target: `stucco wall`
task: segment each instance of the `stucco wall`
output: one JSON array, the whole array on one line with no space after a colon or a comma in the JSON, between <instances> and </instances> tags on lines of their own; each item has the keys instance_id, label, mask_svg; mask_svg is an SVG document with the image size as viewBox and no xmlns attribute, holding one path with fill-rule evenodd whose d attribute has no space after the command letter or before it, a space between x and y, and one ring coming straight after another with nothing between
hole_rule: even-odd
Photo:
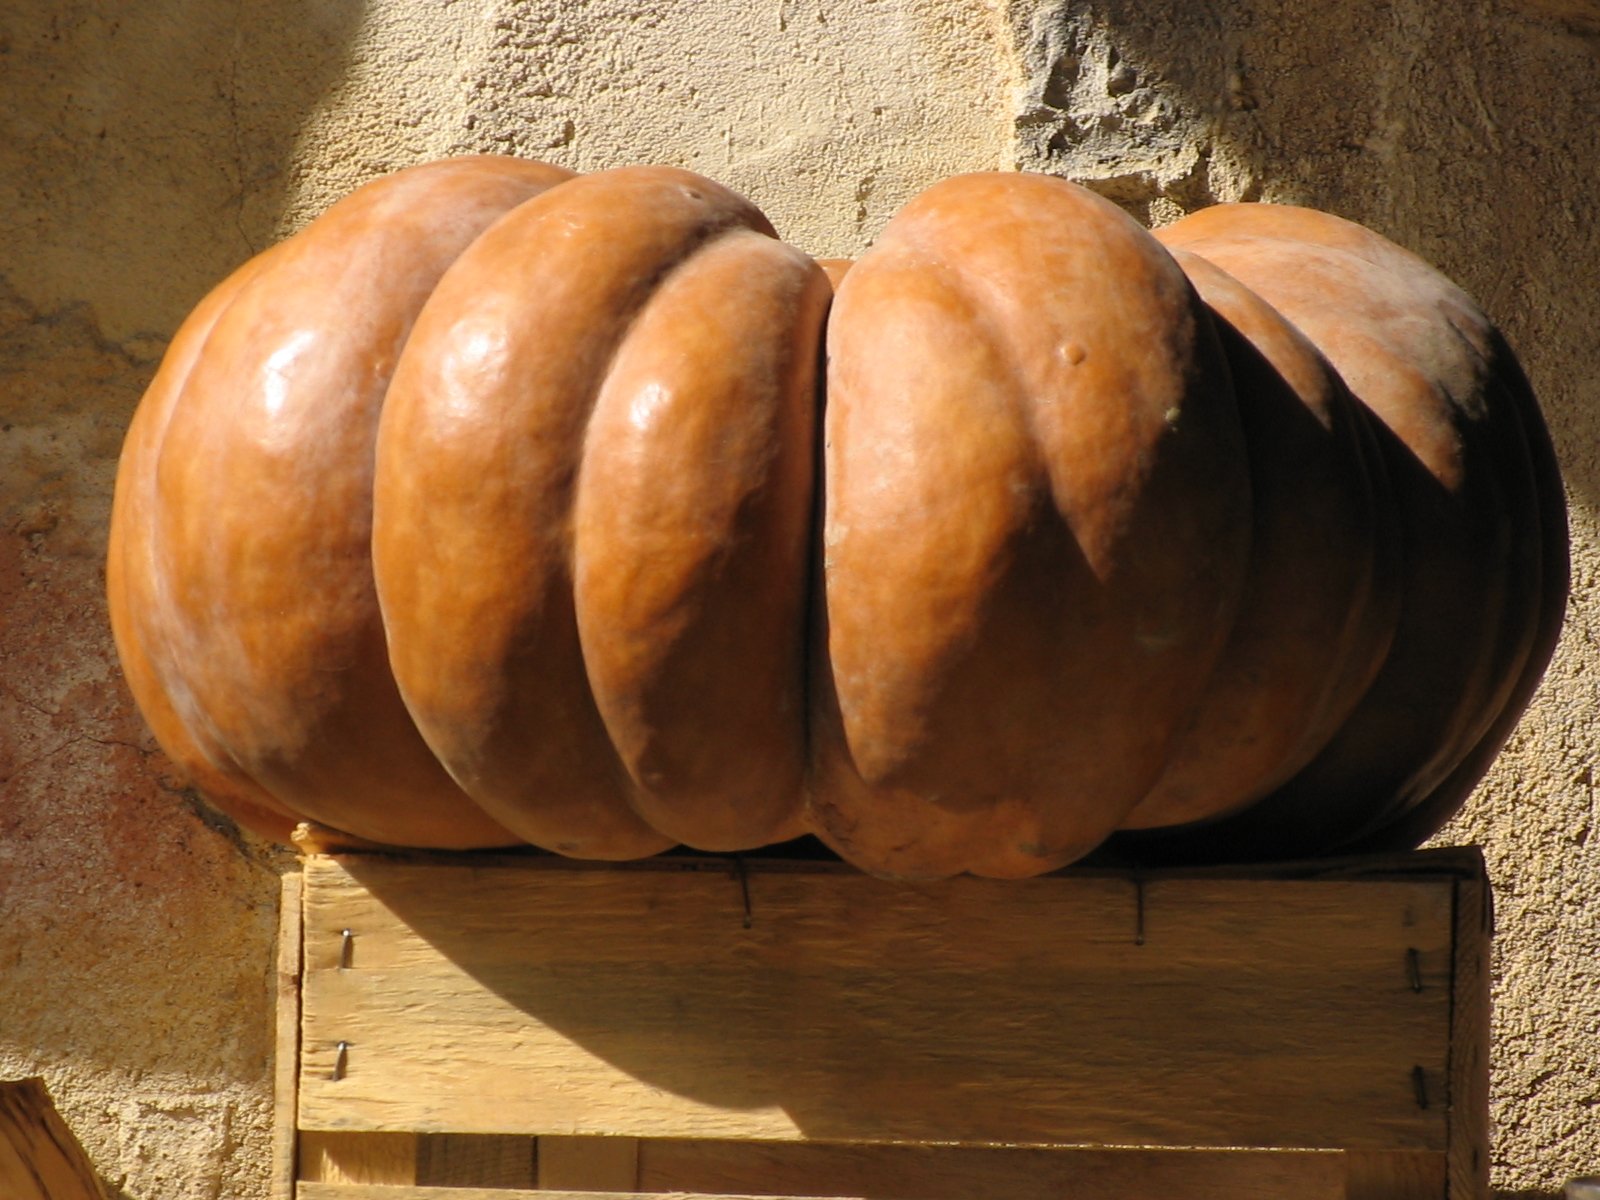
<instances>
[{"instance_id":1,"label":"stucco wall","mask_svg":"<svg viewBox=\"0 0 1600 1200\"><path fill-rule=\"evenodd\" d=\"M1600 1168L1600 875L1588 842L1594 815L1597 515L1600 352L1590 332L1600 268L1600 225L1590 213L1600 154L1599 20L1586 0L1288 4L1275 0L1015 0L1007 5L968 0L369 0L280 0L223 5L212 0L0 0L0 423L0 1076L44 1072L105 1177L132 1199L264 1196L271 943L277 874L290 860L201 810L170 775L127 704L105 631L100 564L117 444L174 325L215 279L366 177L459 150L501 150L584 168L662 161L696 168L751 195L791 240L816 254L854 253L917 188L956 171L1015 165L1078 177L1156 222L1221 198L1309 202L1365 222L1432 259L1479 297L1516 344L1547 409L1572 497L1576 585L1566 638L1539 701L1450 837L1486 845L1498 894L1495 1183L1510 1193L1551 1194L1566 1175Z\"/></svg>"}]
</instances>

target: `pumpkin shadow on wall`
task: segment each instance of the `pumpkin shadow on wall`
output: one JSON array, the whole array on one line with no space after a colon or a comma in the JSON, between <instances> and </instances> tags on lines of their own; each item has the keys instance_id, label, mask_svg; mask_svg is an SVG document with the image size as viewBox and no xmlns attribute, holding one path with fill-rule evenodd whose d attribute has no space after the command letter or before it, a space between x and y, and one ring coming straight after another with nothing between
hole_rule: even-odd
<instances>
[{"instance_id":1,"label":"pumpkin shadow on wall","mask_svg":"<svg viewBox=\"0 0 1600 1200\"><path fill-rule=\"evenodd\" d=\"M1600 282L1600 269L1577 275L1573 264L1600 264L1600 224L1582 219L1573 204L1600 187L1600 126L1571 116L1600 104L1600 79L1593 70L1594 42L1538 17L1547 9L1581 7L1527 0L1516 14L1502 9L1447 17L1425 5L1285 5L1276 0L1224 0L1201 6L1185 0L1029 0L1013 17L1025 82L1016 117L1020 167L1059 174L1090 186L1145 221L1158 224L1216 202L1267 199L1323 209L1371 227L1434 264L1474 296L1506 333L1539 393L1569 487L1591 508L1600 506L1600 457L1594 413L1600 412L1600 345L1591 336L1586 298ZM1581 90L1549 86L1552 79L1570 80Z\"/></svg>"}]
</instances>

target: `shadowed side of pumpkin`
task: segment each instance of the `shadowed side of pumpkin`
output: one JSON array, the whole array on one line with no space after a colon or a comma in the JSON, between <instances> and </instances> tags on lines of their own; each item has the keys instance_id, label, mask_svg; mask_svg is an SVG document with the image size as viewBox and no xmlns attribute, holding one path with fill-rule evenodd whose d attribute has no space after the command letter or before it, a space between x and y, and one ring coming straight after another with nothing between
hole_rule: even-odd
<instances>
[{"instance_id":1,"label":"shadowed side of pumpkin","mask_svg":"<svg viewBox=\"0 0 1600 1200\"><path fill-rule=\"evenodd\" d=\"M1244 808L1291 778L1326 744L1369 686L1390 645L1398 615L1399 536L1388 478L1366 415L1331 366L1304 336L1255 294L1206 260L1177 248L1173 254L1213 312L1232 370L1249 454L1253 507L1251 564L1237 622L1191 724L1180 739L1161 778L1122 825L1134 829L1203 821Z\"/></svg>"},{"instance_id":2,"label":"shadowed side of pumpkin","mask_svg":"<svg viewBox=\"0 0 1600 1200\"><path fill-rule=\"evenodd\" d=\"M1078 857L1100 842L1150 787L1196 701L1232 624L1249 551L1248 476L1229 374L1206 311L1168 253L1121 211L1074 185L1040 177L978 174L940 183L909 204L843 279L830 323L822 543L825 628L815 656L812 820L822 838L859 867L888 876L1035 875Z\"/></svg>"},{"instance_id":3,"label":"shadowed side of pumpkin","mask_svg":"<svg viewBox=\"0 0 1600 1200\"><path fill-rule=\"evenodd\" d=\"M1391 480L1402 538L1401 609L1395 639L1374 682L1344 723L1308 766L1266 798L1235 816L1204 827L1121 838L1117 849L1140 857L1189 861L1243 860L1325 854L1360 843L1385 844L1384 828L1406 829L1405 844L1415 844L1442 823L1470 788L1463 764L1483 770L1525 704L1552 651L1567 589L1564 505L1549 457L1542 422L1518 366L1487 318L1465 294L1428 265L1368 230L1324 213L1284 206L1234 205L1205 210L1159 232L1163 241L1202 256L1249 286L1312 340L1370 412Z\"/></svg>"}]
</instances>

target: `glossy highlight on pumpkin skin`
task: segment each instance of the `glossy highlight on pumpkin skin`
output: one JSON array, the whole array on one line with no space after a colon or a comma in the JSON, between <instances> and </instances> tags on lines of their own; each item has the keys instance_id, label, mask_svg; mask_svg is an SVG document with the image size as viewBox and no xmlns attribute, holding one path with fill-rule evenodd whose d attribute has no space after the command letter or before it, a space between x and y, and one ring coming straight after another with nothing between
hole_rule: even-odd
<instances>
[{"instance_id":1,"label":"glossy highlight on pumpkin skin","mask_svg":"<svg viewBox=\"0 0 1600 1200\"><path fill-rule=\"evenodd\" d=\"M217 808L254 834L286 843L298 817L212 746L208 755L168 694L183 687L181 672L172 671L164 622L167 611L159 596L163 578L152 543L155 462L172 410L216 320L266 261L264 256L247 263L208 295L178 330L133 419L125 441L113 500L107 567L107 591L110 622L125 680L159 745L183 775Z\"/></svg>"},{"instance_id":2,"label":"glossy highlight on pumpkin skin","mask_svg":"<svg viewBox=\"0 0 1600 1200\"><path fill-rule=\"evenodd\" d=\"M737 849L796 835L804 761L803 640L815 347L829 295L825 276L810 260L776 241L766 220L741 197L683 170L630 167L580 178L513 213L460 259L420 317L380 430L375 559L397 678L431 746L473 796L529 841L563 853L620 859L656 852L680 838L704 848ZM464 358L462 330L497 329L492 354Z\"/></svg>"},{"instance_id":3,"label":"glossy highlight on pumpkin skin","mask_svg":"<svg viewBox=\"0 0 1600 1200\"><path fill-rule=\"evenodd\" d=\"M185 731L211 763L229 763L288 810L353 833L388 843L456 847L509 844L515 840L460 792L428 752L401 703L388 668L369 560L372 440L388 379L412 320L446 265L502 213L568 176L561 170L507 160L473 157L406 171L359 190L298 235L261 257L206 333L202 351L184 380L156 450L137 468L150 473L153 504L147 531L159 593L151 598L166 636L147 648Z\"/></svg>"}]
</instances>

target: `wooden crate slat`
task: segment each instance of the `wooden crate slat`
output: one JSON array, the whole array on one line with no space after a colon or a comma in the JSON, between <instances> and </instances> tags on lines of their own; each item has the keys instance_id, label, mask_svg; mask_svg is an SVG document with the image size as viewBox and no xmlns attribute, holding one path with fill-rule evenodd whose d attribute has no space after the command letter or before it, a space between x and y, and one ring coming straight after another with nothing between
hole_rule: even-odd
<instances>
[{"instance_id":1,"label":"wooden crate slat","mask_svg":"<svg viewBox=\"0 0 1600 1200\"><path fill-rule=\"evenodd\" d=\"M470 1187L398 1186L301 1183L297 1200L620 1200L615 1192L556 1190L510 1190ZM865 1200L858 1197L756 1196L661 1193L651 1194L635 1193L630 1200Z\"/></svg>"},{"instance_id":2,"label":"wooden crate slat","mask_svg":"<svg viewBox=\"0 0 1600 1200\"><path fill-rule=\"evenodd\" d=\"M748 928L742 884L731 873L562 869L541 864L454 865L357 856L308 859L300 1124L305 1129L723 1138L1304 1147L1444 1151L1447 1104L1417 1105L1416 1068L1442 1098L1448 1089L1453 881L1448 876L1345 881L1057 876L1012 884L962 878L926 887L887 884L854 874L750 870Z\"/></svg>"},{"instance_id":3,"label":"wooden crate slat","mask_svg":"<svg viewBox=\"0 0 1600 1200\"><path fill-rule=\"evenodd\" d=\"M491 1185L503 1188L529 1188L538 1185L535 1155L535 1138L516 1135L480 1135L426 1134L419 1137L417 1152L416 1183L428 1185Z\"/></svg>"},{"instance_id":4,"label":"wooden crate slat","mask_svg":"<svg viewBox=\"0 0 1600 1200\"><path fill-rule=\"evenodd\" d=\"M1263 1151L835 1145L831 1144L650 1141L640 1142L639 1188L646 1192L734 1193L782 1190L870 1196L877 1200L969 1200L994 1195L1011 1200L1120 1200L1132 1196L1172 1196L1192 1200L1346 1200L1347 1155L1333 1151Z\"/></svg>"},{"instance_id":5,"label":"wooden crate slat","mask_svg":"<svg viewBox=\"0 0 1600 1200\"><path fill-rule=\"evenodd\" d=\"M269 1187L271 1200L293 1200L297 1168L297 1076L299 1065L301 1011L299 1000L301 986L303 874L289 871L281 879L275 979L274 1110Z\"/></svg>"},{"instance_id":6,"label":"wooden crate slat","mask_svg":"<svg viewBox=\"0 0 1600 1200\"><path fill-rule=\"evenodd\" d=\"M54 1105L42 1078L0 1080L0 1196L7 1200L105 1200L106 1194L81 1145Z\"/></svg>"},{"instance_id":7,"label":"wooden crate slat","mask_svg":"<svg viewBox=\"0 0 1600 1200\"><path fill-rule=\"evenodd\" d=\"M1449 1194L1454 1198L1488 1196L1490 1176L1489 1045L1491 966L1489 958L1493 923L1492 898L1486 878L1480 873L1458 879L1455 885L1453 981L1450 1044Z\"/></svg>"}]
</instances>

